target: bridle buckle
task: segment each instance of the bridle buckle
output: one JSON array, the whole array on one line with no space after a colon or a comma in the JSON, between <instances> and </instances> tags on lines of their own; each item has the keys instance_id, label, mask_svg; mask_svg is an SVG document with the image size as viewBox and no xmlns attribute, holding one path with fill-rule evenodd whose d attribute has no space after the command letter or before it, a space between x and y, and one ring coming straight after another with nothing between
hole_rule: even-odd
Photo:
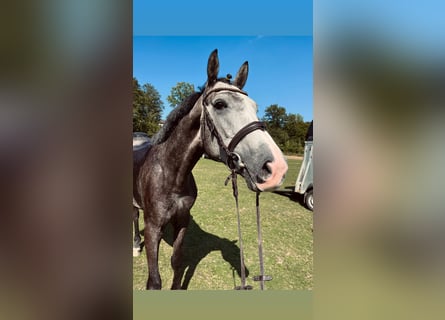
<instances>
[{"instance_id":1,"label":"bridle buckle","mask_svg":"<svg viewBox=\"0 0 445 320\"><path fill-rule=\"evenodd\" d=\"M229 168L229 169L234 170L237 172L238 172L242 171L245 167L245 165L241 159L241 158L239 154L234 152L230 152L227 159L227 164Z\"/></svg>"}]
</instances>

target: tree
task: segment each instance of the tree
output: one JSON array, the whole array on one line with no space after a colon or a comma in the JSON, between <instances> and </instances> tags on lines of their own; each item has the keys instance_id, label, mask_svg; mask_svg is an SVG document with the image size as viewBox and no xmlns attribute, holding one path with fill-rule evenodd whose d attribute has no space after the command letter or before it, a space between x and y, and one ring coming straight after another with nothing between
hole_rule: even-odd
<instances>
[{"instance_id":1,"label":"tree","mask_svg":"<svg viewBox=\"0 0 445 320\"><path fill-rule=\"evenodd\" d=\"M175 107L181 104L184 99L191 95L195 90L194 85L186 82L179 82L171 89L171 93L167 98L168 103L169 102L170 106L174 108Z\"/></svg>"},{"instance_id":2,"label":"tree","mask_svg":"<svg viewBox=\"0 0 445 320\"><path fill-rule=\"evenodd\" d=\"M304 153L304 146L306 133L308 129L310 122L304 122L303 117L299 114L288 114L285 121L284 130L288 133L289 137L289 142L287 142L287 152L292 152L300 154Z\"/></svg>"},{"instance_id":3,"label":"tree","mask_svg":"<svg viewBox=\"0 0 445 320\"><path fill-rule=\"evenodd\" d=\"M291 113L286 115L284 126L285 131L287 132L290 138L297 138L299 135L299 129L302 123L304 123L303 118L301 115L297 114L291 114Z\"/></svg>"},{"instance_id":4,"label":"tree","mask_svg":"<svg viewBox=\"0 0 445 320\"><path fill-rule=\"evenodd\" d=\"M287 133L284 129L284 126L286 118L286 111L284 107L281 107L276 104L273 104L266 108L264 116L262 120L265 122L269 133L280 148L284 151L285 144L289 137Z\"/></svg>"},{"instance_id":5,"label":"tree","mask_svg":"<svg viewBox=\"0 0 445 320\"><path fill-rule=\"evenodd\" d=\"M264 118L263 116L263 120L268 126L268 128L272 128L277 129L279 128L283 129L286 117L286 111L284 107L281 107L276 104L273 104L266 108Z\"/></svg>"},{"instance_id":6,"label":"tree","mask_svg":"<svg viewBox=\"0 0 445 320\"><path fill-rule=\"evenodd\" d=\"M302 154L304 150L305 135L310 124L310 122L304 122L303 117L299 114L286 113L286 109L275 104L266 108L264 116L262 120L266 123L269 133L280 148L286 153L293 153Z\"/></svg>"},{"instance_id":7,"label":"tree","mask_svg":"<svg viewBox=\"0 0 445 320\"><path fill-rule=\"evenodd\" d=\"M145 84L141 87L136 78L133 78L133 131L146 132L150 137L159 130L159 125L161 118L161 113L163 109L163 104L159 92L150 84Z\"/></svg>"}]
</instances>

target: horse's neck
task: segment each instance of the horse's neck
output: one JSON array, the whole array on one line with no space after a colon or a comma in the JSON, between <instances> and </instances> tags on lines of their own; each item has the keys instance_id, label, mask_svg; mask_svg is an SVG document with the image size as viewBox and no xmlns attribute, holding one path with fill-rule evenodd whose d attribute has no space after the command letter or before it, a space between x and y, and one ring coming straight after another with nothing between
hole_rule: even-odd
<instances>
[{"instance_id":1,"label":"horse's neck","mask_svg":"<svg viewBox=\"0 0 445 320\"><path fill-rule=\"evenodd\" d=\"M171 170L177 172L177 179L185 179L192 170L195 165L204 152L201 141L200 132L200 108L196 106L178 123L176 128L164 144L165 148L166 163L165 165L169 166Z\"/></svg>"}]
</instances>

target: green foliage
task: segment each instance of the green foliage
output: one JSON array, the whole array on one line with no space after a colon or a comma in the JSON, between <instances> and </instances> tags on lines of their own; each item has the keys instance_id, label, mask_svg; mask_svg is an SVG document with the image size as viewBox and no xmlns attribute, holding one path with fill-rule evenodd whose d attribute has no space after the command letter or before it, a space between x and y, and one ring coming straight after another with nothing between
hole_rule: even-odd
<instances>
[{"instance_id":1,"label":"green foliage","mask_svg":"<svg viewBox=\"0 0 445 320\"><path fill-rule=\"evenodd\" d=\"M133 132L144 132L151 136L159 130L159 125L161 118L161 113L163 109L163 104L159 92L150 84L145 84L141 86L138 82L136 78L133 78Z\"/></svg>"},{"instance_id":2,"label":"green foliage","mask_svg":"<svg viewBox=\"0 0 445 320\"><path fill-rule=\"evenodd\" d=\"M287 117L286 111L284 107L281 107L276 104L274 104L270 106L265 110L265 114L263 120L267 123L270 128L283 128Z\"/></svg>"},{"instance_id":3,"label":"green foliage","mask_svg":"<svg viewBox=\"0 0 445 320\"><path fill-rule=\"evenodd\" d=\"M265 109L265 114L262 120L266 123L268 131L274 140L284 153L291 154L303 154L304 148L305 136L311 122L304 122L303 117L299 114L286 113L286 108L274 104Z\"/></svg>"},{"instance_id":4,"label":"green foliage","mask_svg":"<svg viewBox=\"0 0 445 320\"><path fill-rule=\"evenodd\" d=\"M185 82L179 82L171 89L171 93L167 98L168 103L169 102L170 106L174 108L179 105L181 104L181 102L195 91L194 86L195 85Z\"/></svg>"}]
</instances>

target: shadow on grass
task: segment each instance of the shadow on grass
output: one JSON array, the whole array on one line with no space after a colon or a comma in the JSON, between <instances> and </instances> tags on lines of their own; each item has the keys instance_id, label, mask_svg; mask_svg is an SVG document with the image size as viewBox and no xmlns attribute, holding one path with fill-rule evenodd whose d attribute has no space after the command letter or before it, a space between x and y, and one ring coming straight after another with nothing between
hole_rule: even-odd
<instances>
[{"instance_id":1,"label":"shadow on grass","mask_svg":"<svg viewBox=\"0 0 445 320\"><path fill-rule=\"evenodd\" d=\"M279 195L289 198L289 200L300 203L304 208L305 206L304 201L304 197L303 195L299 193L294 191L295 186L287 186L283 189L285 190L279 190L273 191L273 193Z\"/></svg>"},{"instance_id":2,"label":"shadow on grass","mask_svg":"<svg viewBox=\"0 0 445 320\"><path fill-rule=\"evenodd\" d=\"M184 239L183 250L183 277L182 289L187 289L198 265L208 254L214 251L220 251L223 259L230 264L235 288L236 285L235 271L239 277L241 277L240 256L239 248L236 244L237 240L232 241L228 239L219 237L203 230L195 221L192 216ZM172 229L169 225L164 232L163 240L167 242L171 246L173 246L173 234ZM246 267L245 270L246 278L249 274L249 271Z\"/></svg>"}]
</instances>

